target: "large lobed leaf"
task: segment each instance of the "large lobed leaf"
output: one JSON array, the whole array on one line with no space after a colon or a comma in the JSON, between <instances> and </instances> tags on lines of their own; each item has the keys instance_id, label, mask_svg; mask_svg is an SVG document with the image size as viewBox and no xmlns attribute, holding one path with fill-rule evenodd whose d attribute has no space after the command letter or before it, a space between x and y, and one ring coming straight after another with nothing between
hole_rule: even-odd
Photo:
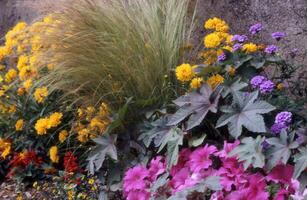
<instances>
[{"instance_id":1,"label":"large lobed leaf","mask_svg":"<svg viewBox=\"0 0 307 200\"><path fill-rule=\"evenodd\" d=\"M225 113L218 119L216 127L221 127L227 124L230 133L233 137L237 139L241 135L242 131L242 125L250 131L259 133L267 131L266 129L263 117L259 114L264 114L269 112L275 109L275 107L265 101L260 100L256 100L258 97L258 91L245 95L241 92L237 91L233 93L233 102L231 106L222 106L221 111Z\"/></svg>"},{"instance_id":2,"label":"large lobed leaf","mask_svg":"<svg viewBox=\"0 0 307 200\"><path fill-rule=\"evenodd\" d=\"M179 106L179 110L171 116L170 120L168 125L176 125L184 120L188 117L187 124L187 131L199 125L203 120L209 111L216 113L217 109L218 102L220 95L220 88L219 88L213 92L211 88L207 84L203 84L199 91L194 91L184 96L181 96L173 102L178 106Z\"/></svg>"},{"instance_id":3,"label":"large lobed leaf","mask_svg":"<svg viewBox=\"0 0 307 200\"><path fill-rule=\"evenodd\" d=\"M300 176L303 171L307 168L307 146L299 148L299 154L298 152L295 156L295 168L293 178L296 179Z\"/></svg>"}]
</instances>

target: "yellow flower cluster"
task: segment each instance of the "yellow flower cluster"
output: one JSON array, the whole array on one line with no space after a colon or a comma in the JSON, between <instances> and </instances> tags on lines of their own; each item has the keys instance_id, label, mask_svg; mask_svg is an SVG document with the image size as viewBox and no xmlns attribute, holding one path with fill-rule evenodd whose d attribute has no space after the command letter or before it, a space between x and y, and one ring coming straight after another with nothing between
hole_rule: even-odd
<instances>
[{"instance_id":1,"label":"yellow flower cluster","mask_svg":"<svg viewBox=\"0 0 307 200\"><path fill-rule=\"evenodd\" d=\"M191 65L189 64L184 63L182 64L176 68L176 76L179 81L185 82L189 81L193 78L195 74Z\"/></svg>"},{"instance_id":2,"label":"yellow flower cluster","mask_svg":"<svg viewBox=\"0 0 307 200\"><path fill-rule=\"evenodd\" d=\"M80 142L84 143L88 141L89 139L94 138L101 134L105 131L107 127L110 122L110 114L108 106L104 103L102 103L97 111L93 106L86 107L88 108L82 109L83 108L78 109L78 118L74 126L74 131L78 134L77 138Z\"/></svg>"},{"instance_id":3,"label":"yellow flower cluster","mask_svg":"<svg viewBox=\"0 0 307 200\"><path fill-rule=\"evenodd\" d=\"M242 48L244 52L245 51L247 53L253 53L257 51L258 49L257 45L253 43L246 43L248 44L244 44Z\"/></svg>"},{"instance_id":4,"label":"yellow flower cluster","mask_svg":"<svg viewBox=\"0 0 307 200\"><path fill-rule=\"evenodd\" d=\"M214 30L218 32L228 32L229 28L228 24L226 22L219 18L213 17L215 18L212 18L206 21L204 27L206 29L210 29Z\"/></svg>"},{"instance_id":5,"label":"yellow flower cluster","mask_svg":"<svg viewBox=\"0 0 307 200\"><path fill-rule=\"evenodd\" d=\"M42 135L46 134L48 129L54 128L58 126L61 122L61 120L63 116L63 114L59 112L56 112L52 114L47 118L44 118L38 119L35 125L35 129L38 135Z\"/></svg>"},{"instance_id":6,"label":"yellow flower cluster","mask_svg":"<svg viewBox=\"0 0 307 200\"><path fill-rule=\"evenodd\" d=\"M0 145L1 157L5 159L10 153L11 149L11 142L8 141L4 139L0 138Z\"/></svg>"},{"instance_id":7,"label":"yellow flower cluster","mask_svg":"<svg viewBox=\"0 0 307 200\"><path fill-rule=\"evenodd\" d=\"M190 88L192 89L196 89L200 88L202 83L203 83L203 78L197 77L195 78L193 78L190 84Z\"/></svg>"},{"instance_id":8,"label":"yellow flower cluster","mask_svg":"<svg viewBox=\"0 0 307 200\"><path fill-rule=\"evenodd\" d=\"M49 149L49 153L50 159L53 163L58 163L59 161L58 151L58 147L57 146L53 146Z\"/></svg>"},{"instance_id":9,"label":"yellow flower cluster","mask_svg":"<svg viewBox=\"0 0 307 200\"><path fill-rule=\"evenodd\" d=\"M214 75L208 78L207 83L212 89L214 89L220 84L224 82L224 77L218 74Z\"/></svg>"},{"instance_id":10,"label":"yellow flower cluster","mask_svg":"<svg viewBox=\"0 0 307 200\"><path fill-rule=\"evenodd\" d=\"M37 88L34 93L34 97L35 99L38 103L42 103L48 95L48 91L47 87L40 87L42 88Z\"/></svg>"},{"instance_id":11,"label":"yellow flower cluster","mask_svg":"<svg viewBox=\"0 0 307 200\"><path fill-rule=\"evenodd\" d=\"M69 134L68 133L66 130L62 130L59 134L58 138L61 144L62 143L66 140L66 139Z\"/></svg>"},{"instance_id":12,"label":"yellow flower cluster","mask_svg":"<svg viewBox=\"0 0 307 200\"><path fill-rule=\"evenodd\" d=\"M22 119L20 119L16 122L15 127L16 131L22 131L24 124L24 120Z\"/></svg>"}]
</instances>

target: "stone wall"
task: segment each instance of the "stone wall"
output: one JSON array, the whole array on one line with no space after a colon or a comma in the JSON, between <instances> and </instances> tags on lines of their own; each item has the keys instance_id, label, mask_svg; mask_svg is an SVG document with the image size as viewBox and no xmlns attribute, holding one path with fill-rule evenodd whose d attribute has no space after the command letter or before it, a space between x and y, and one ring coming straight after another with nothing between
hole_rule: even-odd
<instances>
[{"instance_id":1,"label":"stone wall","mask_svg":"<svg viewBox=\"0 0 307 200\"><path fill-rule=\"evenodd\" d=\"M226 20L231 26L233 32L238 33L246 33L249 26L257 22L261 22L265 28L261 35L261 40L268 44L273 42L269 35L271 32L278 31L282 31L286 32L287 36L281 47L282 52L286 53L294 49L298 49L299 58L301 63L305 63L307 58L307 0L198 0L198 19L197 39L201 40L204 34L202 30L202 27L204 20L210 17L217 16ZM0 37L12 26L17 22L21 20L28 22L34 20L48 10L59 4L59 0L0 0ZM196 2L197 0L191 0Z\"/></svg>"}]
</instances>

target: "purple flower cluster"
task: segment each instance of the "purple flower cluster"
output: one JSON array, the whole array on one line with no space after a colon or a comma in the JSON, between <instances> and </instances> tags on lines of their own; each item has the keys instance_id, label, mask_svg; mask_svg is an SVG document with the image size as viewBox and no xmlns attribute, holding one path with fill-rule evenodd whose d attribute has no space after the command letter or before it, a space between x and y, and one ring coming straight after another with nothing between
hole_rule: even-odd
<instances>
[{"instance_id":1,"label":"purple flower cluster","mask_svg":"<svg viewBox=\"0 0 307 200\"><path fill-rule=\"evenodd\" d=\"M261 23L257 23L257 24L251 26L249 30L249 31L252 35L256 34L260 31L261 31L263 26L262 25Z\"/></svg>"},{"instance_id":2,"label":"purple flower cluster","mask_svg":"<svg viewBox=\"0 0 307 200\"><path fill-rule=\"evenodd\" d=\"M275 86L275 85L271 80L267 80L267 78L263 76L259 75L258 75L254 77L253 77L250 82L250 83L254 89L259 88L261 93L264 94L266 94L272 92Z\"/></svg>"},{"instance_id":3,"label":"purple flower cluster","mask_svg":"<svg viewBox=\"0 0 307 200\"><path fill-rule=\"evenodd\" d=\"M243 46L241 45L243 44L237 43L235 44L234 44L232 49L233 51L234 52L238 50Z\"/></svg>"},{"instance_id":4,"label":"purple flower cluster","mask_svg":"<svg viewBox=\"0 0 307 200\"><path fill-rule=\"evenodd\" d=\"M278 47L274 45L270 45L265 48L265 52L269 54L273 54L277 52L278 51Z\"/></svg>"},{"instance_id":5,"label":"purple flower cluster","mask_svg":"<svg viewBox=\"0 0 307 200\"><path fill-rule=\"evenodd\" d=\"M237 42L242 43L246 41L248 39L246 35L239 35L237 34L232 37L232 42Z\"/></svg>"},{"instance_id":6,"label":"purple flower cluster","mask_svg":"<svg viewBox=\"0 0 307 200\"><path fill-rule=\"evenodd\" d=\"M272 38L277 40L278 41L284 37L285 37L285 33L283 32L275 32L271 34Z\"/></svg>"},{"instance_id":7,"label":"purple flower cluster","mask_svg":"<svg viewBox=\"0 0 307 200\"><path fill-rule=\"evenodd\" d=\"M226 60L226 55L223 53L219 55L217 59L219 62Z\"/></svg>"},{"instance_id":8,"label":"purple flower cluster","mask_svg":"<svg viewBox=\"0 0 307 200\"><path fill-rule=\"evenodd\" d=\"M275 121L271 128L271 132L275 134L279 134L283 129L287 129L292 120L292 113L287 111L283 111L283 112L278 113L275 118Z\"/></svg>"}]
</instances>

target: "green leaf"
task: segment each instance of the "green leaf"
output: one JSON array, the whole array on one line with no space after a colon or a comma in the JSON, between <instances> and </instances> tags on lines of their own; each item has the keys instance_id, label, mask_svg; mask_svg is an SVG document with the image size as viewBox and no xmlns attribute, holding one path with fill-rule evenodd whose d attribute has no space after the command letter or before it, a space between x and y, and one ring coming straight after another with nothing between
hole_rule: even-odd
<instances>
[{"instance_id":1,"label":"green leaf","mask_svg":"<svg viewBox=\"0 0 307 200\"><path fill-rule=\"evenodd\" d=\"M254 58L250 61L250 65L256 68L257 69L259 69L263 67L265 63L265 58L264 60L263 56L255 56L257 57L252 57Z\"/></svg>"},{"instance_id":2,"label":"green leaf","mask_svg":"<svg viewBox=\"0 0 307 200\"><path fill-rule=\"evenodd\" d=\"M190 139L189 139L188 143L190 147L196 147L202 144L205 139L207 135L206 134L202 134L202 136L200 137L193 137Z\"/></svg>"},{"instance_id":3,"label":"green leaf","mask_svg":"<svg viewBox=\"0 0 307 200\"><path fill-rule=\"evenodd\" d=\"M266 140L271 146L266 152L267 163L268 169L272 169L275 166L280 162L284 164L286 164L289 159L291 155L291 149L295 149L299 146L297 142L295 141L294 140L294 133L289 134L289 138L287 134L287 133L284 129L280 134L279 138L276 137L270 138Z\"/></svg>"},{"instance_id":4,"label":"green leaf","mask_svg":"<svg viewBox=\"0 0 307 200\"><path fill-rule=\"evenodd\" d=\"M115 144L117 139L117 135L112 135L106 134L104 135L99 137L92 140L96 143L96 146L93 151L90 152L90 154L87 159L88 162L87 169L91 174L93 174L101 168L104 161L106 157L107 156L115 160L117 160L117 152Z\"/></svg>"},{"instance_id":5,"label":"green leaf","mask_svg":"<svg viewBox=\"0 0 307 200\"><path fill-rule=\"evenodd\" d=\"M190 118L187 121L187 130L189 130L199 125L203 120L209 111L213 112L217 112L217 106L220 95L220 91L216 92L213 92L210 87L206 84L205 85L204 83L199 92L195 91L192 92L187 95L179 97L178 99L173 102L178 106L179 106L179 110L170 117L170 120L168 124L169 126L176 125L184 120L188 117Z\"/></svg>"},{"instance_id":6,"label":"green leaf","mask_svg":"<svg viewBox=\"0 0 307 200\"><path fill-rule=\"evenodd\" d=\"M234 54L233 57L233 63L236 69L240 67L252 59L253 57L250 55Z\"/></svg>"},{"instance_id":7,"label":"green leaf","mask_svg":"<svg viewBox=\"0 0 307 200\"><path fill-rule=\"evenodd\" d=\"M301 174L307 167L307 146L299 148L299 154L298 152L295 156L294 162L295 160L295 168L293 177L294 179L298 179Z\"/></svg>"},{"instance_id":8,"label":"green leaf","mask_svg":"<svg viewBox=\"0 0 307 200\"><path fill-rule=\"evenodd\" d=\"M240 79L238 79L234 81L225 81L223 85L224 87L224 89L222 93L222 96L225 98L228 94L237 92L238 91L239 91L247 86L248 86L248 84L243 82L240 82Z\"/></svg>"},{"instance_id":9,"label":"green leaf","mask_svg":"<svg viewBox=\"0 0 307 200\"><path fill-rule=\"evenodd\" d=\"M238 91L233 93L233 102L231 106L226 106L222 107L222 111L227 114L222 115L218 120L216 127L221 127L227 124L230 133L233 137L237 139L241 135L242 131L242 125L250 131L259 133L262 132L266 132L266 129L263 117L259 114L264 114L269 112L275 109L275 107L268 103L264 101L259 100L255 101L258 97L258 91L253 92L248 95L243 95L243 93Z\"/></svg>"},{"instance_id":10,"label":"green leaf","mask_svg":"<svg viewBox=\"0 0 307 200\"><path fill-rule=\"evenodd\" d=\"M159 153L166 145L167 147L167 157L166 155L167 164L169 168L174 165L178 163L179 146L183 144L183 140L184 134L182 130L178 128L173 128L168 132L166 133L162 139L160 144L158 145L160 146L158 152Z\"/></svg>"},{"instance_id":11,"label":"green leaf","mask_svg":"<svg viewBox=\"0 0 307 200\"><path fill-rule=\"evenodd\" d=\"M201 193L205 193L207 190L208 189L215 191L221 190L222 188L220 184L220 177L216 176L209 176L199 183L198 183L195 185L180 191L175 193L175 194L171 196L166 200L184 200L188 199L188 196L195 192Z\"/></svg>"},{"instance_id":12,"label":"green leaf","mask_svg":"<svg viewBox=\"0 0 307 200\"><path fill-rule=\"evenodd\" d=\"M251 137L246 137L241 140L241 144L229 153L229 156L233 156L235 155L237 156L239 161L243 161L244 168L246 169L251 165L256 168L258 167L261 168L264 166L265 162L265 157L262 152L262 144L265 138L260 136L259 136L255 139Z\"/></svg>"}]
</instances>

